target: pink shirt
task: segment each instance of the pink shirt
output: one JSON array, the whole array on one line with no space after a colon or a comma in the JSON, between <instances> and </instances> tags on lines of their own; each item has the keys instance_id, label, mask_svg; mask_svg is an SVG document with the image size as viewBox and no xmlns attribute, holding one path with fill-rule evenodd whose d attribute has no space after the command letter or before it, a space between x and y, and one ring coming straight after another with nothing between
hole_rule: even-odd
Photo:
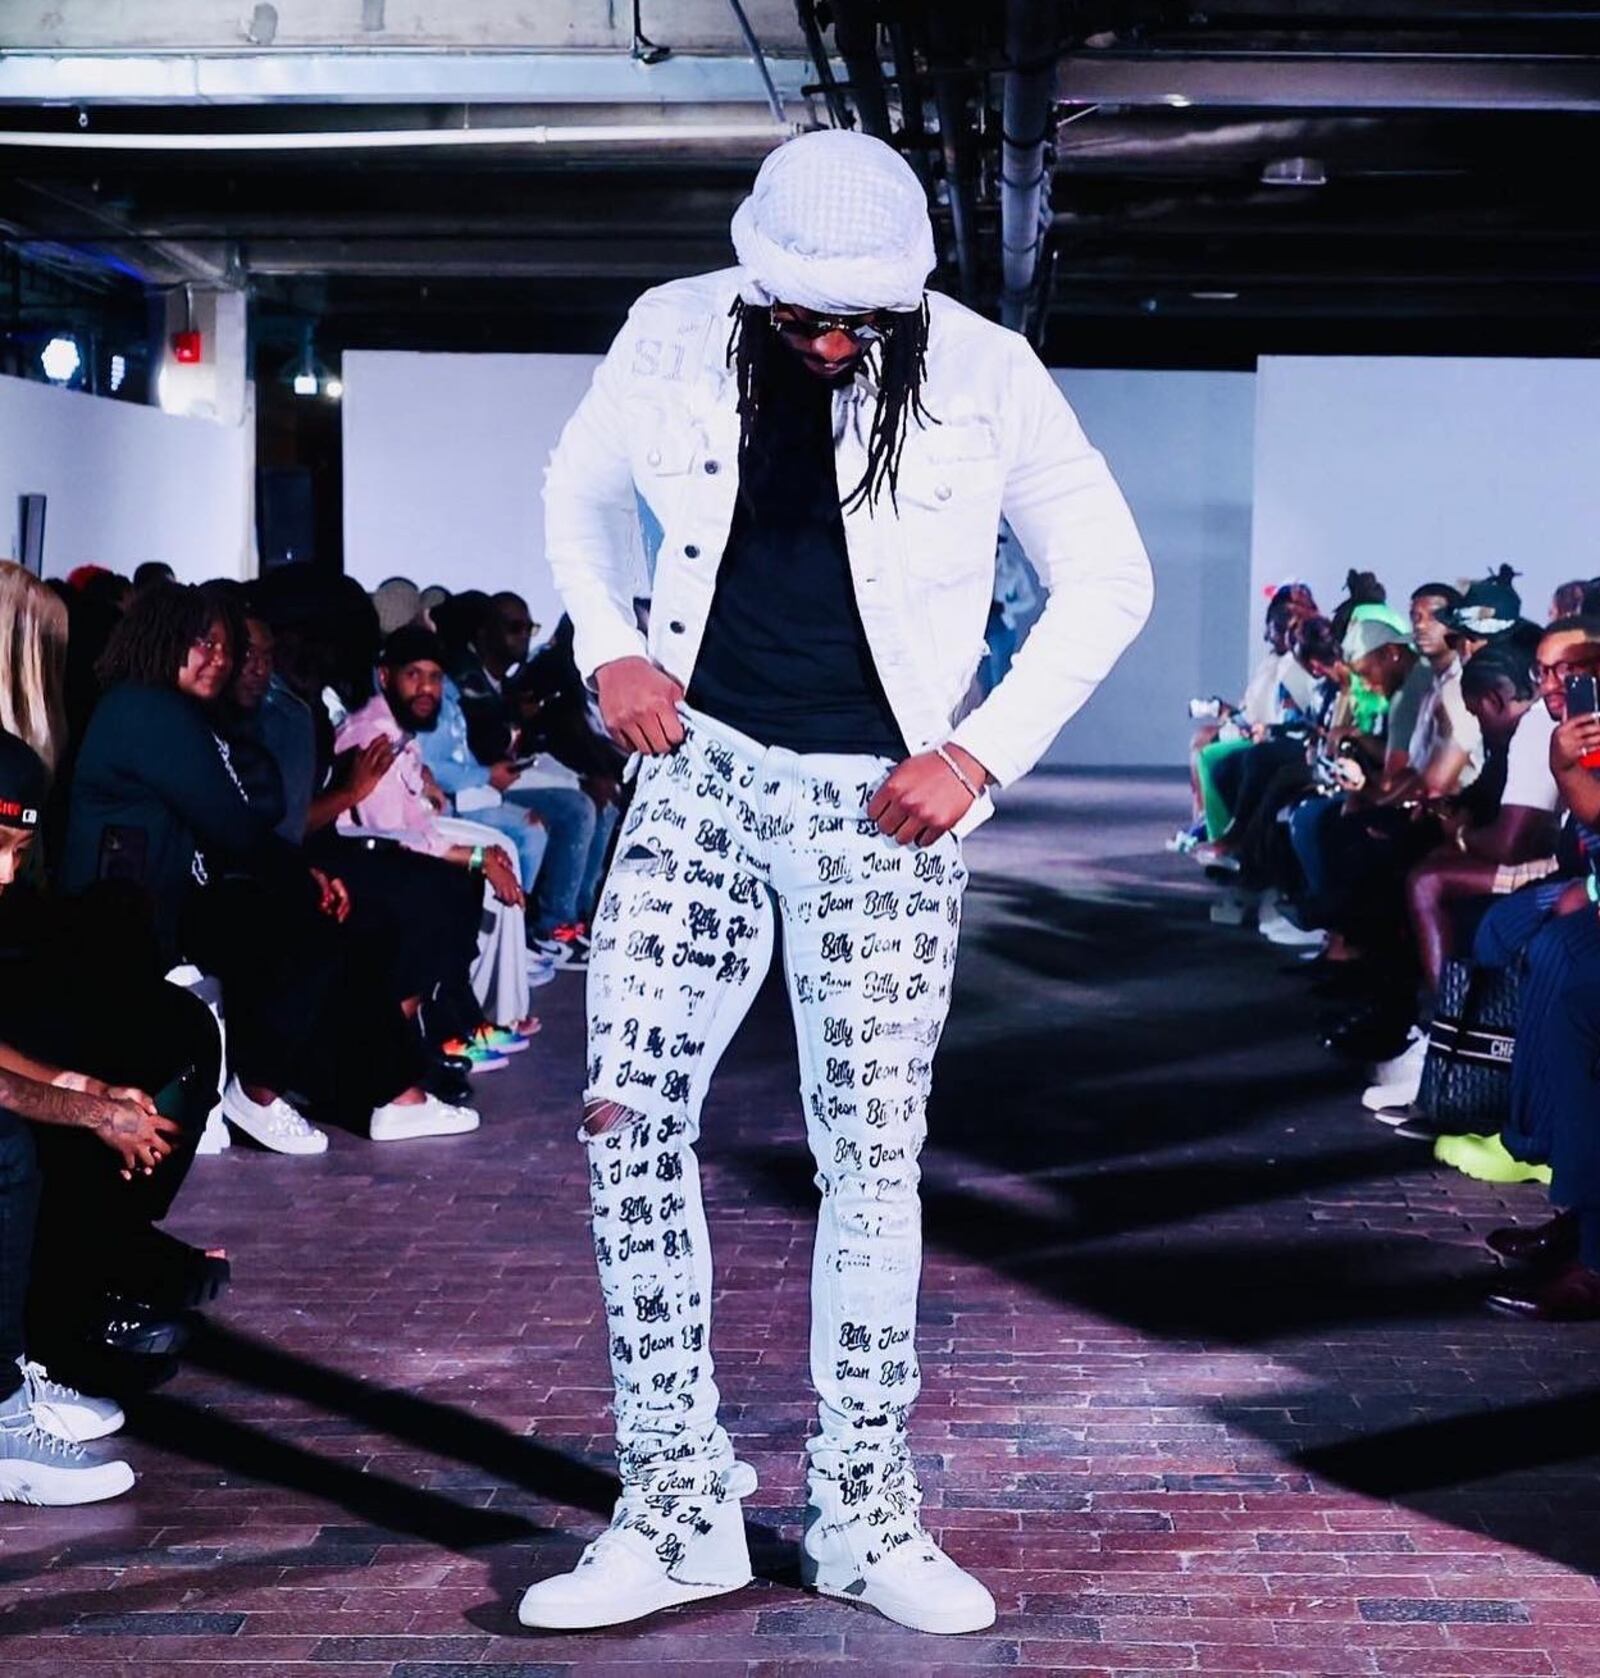
<instances>
[{"instance_id":1,"label":"pink shirt","mask_svg":"<svg viewBox=\"0 0 1600 1678\"><path fill-rule=\"evenodd\" d=\"M426 771L417 741L399 726L384 695L380 693L347 717L335 735L335 750L361 749L377 738L387 738L396 744L396 758L378 786L338 822L341 830L370 830L400 839L408 848L435 855L445 855L453 843L438 830L437 813L425 795Z\"/></svg>"}]
</instances>

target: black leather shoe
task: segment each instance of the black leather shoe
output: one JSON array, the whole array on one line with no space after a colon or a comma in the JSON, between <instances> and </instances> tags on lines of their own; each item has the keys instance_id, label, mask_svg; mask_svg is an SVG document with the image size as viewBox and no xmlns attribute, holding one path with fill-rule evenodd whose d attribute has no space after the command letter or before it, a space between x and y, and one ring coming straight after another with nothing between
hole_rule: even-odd
<instances>
[{"instance_id":1,"label":"black leather shoe","mask_svg":"<svg viewBox=\"0 0 1600 1678\"><path fill-rule=\"evenodd\" d=\"M1600 1320L1600 1274L1576 1263L1569 1263L1544 1282L1528 1290L1491 1295L1487 1304L1497 1311L1539 1322L1583 1322Z\"/></svg>"},{"instance_id":2,"label":"black leather shoe","mask_svg":"<svg viewBox=\"0 0 1600 1678\"><path fill-rule=\"evenodd\" d=\"M463 1056L448 1055L438 1050L429 1049L423 1079L423 1087L431 1094L452 1105L471 1105L472 1088L469 1076L472 1062Z\"/></svg>"},{"instance_id":3,"label":"black leather shoe","mask_svg":"<svg viewBox=\"0 0 1600 1678\"><path fill-rule=\"evenodd\" d=\"M1486 1122L1481 1118L1470 1121L1442 1121L1429 1115L1417 1107L1406 1110L1408 1117L1394 1126L1395 1134L1408 1139L1435 1141L1442 1136L1482 1134ZM1398 1110L1386 1109L1375 1116L1382 1122L1386 1122L1385 1115Z\"/></svg>"},{"instance_id":4,"label":"black leather shoe","mask_svg":"<svg viewBox=\"0 0 1600 1678\"><path fill-rule=\"evenodd\" d=\"M1528 1265L1542 1268L1564 1266L1577 1258L1579 1235L1577 1213L1568 1210L1543 1223L1532 1226L1509 1226L1496 1229L1485 1238L1485 1243L1502 1263Z\"/></svg>"},{"instance_id":5,"label":"black leather shoe","mask_svg":"<svg viewBox=\"0 0 1600 1678\"><path fill-rule=\"evenodd\" d=\"M188 1342L189 1330L180 1317L167 1314L145 1303L115 1294L109 1294L95 1322L91 1337L94 1342L111 1350L147 1356L162 1356L179 1351Z\"/></svg>"}]
</instances>

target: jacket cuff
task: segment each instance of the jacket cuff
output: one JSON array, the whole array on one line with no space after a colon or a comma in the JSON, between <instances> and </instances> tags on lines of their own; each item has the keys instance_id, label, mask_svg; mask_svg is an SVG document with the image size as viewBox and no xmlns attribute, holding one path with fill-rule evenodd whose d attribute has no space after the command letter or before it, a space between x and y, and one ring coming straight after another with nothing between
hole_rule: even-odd
<instances>
[{"instance_id":1,"label":"jacket cuff","mask_svg":"<svg viewBox=\"0 0 1600 1678\"><path fill-rule=\"evenodd\" d=\"M989 725L981 707L962 720L949 736L945 744L954 744L970 754L985 768L993 784L1003 787L1010 784L1026 772L1030 765L1019 761L1007 750L998 735L997 729Z\"/></svg>"},{"instance_id":2,"label":"jacket cuff","mask_svg":"<svg viewBox=\"0 0 1600 1678\"><path fill-rule=\"evenodd\" d=\"M587 624L575 633L574 644L575 661L586 686L593 692L595 671L601 666L624 658L649 657L648 644L636 628L618 621Z\"/></svg>"}]
</instances>

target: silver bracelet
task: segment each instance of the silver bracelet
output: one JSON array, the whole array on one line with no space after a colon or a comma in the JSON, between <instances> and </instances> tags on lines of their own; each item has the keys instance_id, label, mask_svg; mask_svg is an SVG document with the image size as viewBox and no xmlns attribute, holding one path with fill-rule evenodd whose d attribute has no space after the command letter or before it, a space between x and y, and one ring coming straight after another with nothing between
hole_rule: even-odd
<instances>
[{"instance_id":1,"label":"silver bracelet","mask_svg":"<svg viewBox=\"0 0 1600 1678\"><path fill-rule=\"evenodd\" d=\"M968 792L974 800L981 798L981 790L975 785L944 745L934 747L936 754Z\"/></svg>"}]
</instances>

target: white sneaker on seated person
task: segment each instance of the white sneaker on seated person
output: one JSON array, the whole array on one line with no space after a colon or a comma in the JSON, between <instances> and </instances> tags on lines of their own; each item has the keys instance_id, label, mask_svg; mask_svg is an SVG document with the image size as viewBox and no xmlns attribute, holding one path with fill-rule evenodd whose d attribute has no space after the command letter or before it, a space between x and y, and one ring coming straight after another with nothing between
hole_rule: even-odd
<instances>
[{"instance_id":1,"label":"white sneaker on seated person","mask_svg":"<svg viewBox=\"0 0 1600 1678\"><path fill-rule=\"evenodd\" d=\"M257 1102L247 1095L236 1077L230 1077L222 1096L222 1110L226 1119L260 1145L274 1152L293 1155L319 1155L327 1150L329 1138L281 1097L265 1104Z\"/></svg>"},{"instance_id":2,"label":"white sneaker on seated person","mask_svg":"<svg viewBox=\"0 0 1600 1678\"><path fill-rule=\"evenodd\" d=\"M481 1122L478 1113L470 1107L452 1105L429 1093L419 1103L389 1103L374 1110L370 1120L369 1135L374 1142L416 1139L427 1137L464 1134L476 1130Z\"/></svg>"},{"instance_id":3,"label":"white sneaker on seated person","mask_svg":"<svg viewBox=\"0 0 1600 1678\"><path fill-rule=\"evenodd\" d=\"M66 1507L107 1500L129 1490L136 1480L131 1466L123 1460L102 1461L92 1458L81 1446L64 1439L41 1424L31 1403L27 1379L15 1394L0 1403L0 1502L17 1502L41 1506Z\"/></svg>"},{"instance_id":4,"label":"white sneaker on seated person","mask_svg":"<svg viewBox=\"0 0 1600 1678\"><path fill-rule=\"evenodd\" d=\"M1407 1046L1400 1055L1374 1067L1374 1082L1363 1094L1362 1103L1367 1110L1376 1114L1388 1109L1408 1108L1417 1101L1428 1051L1428 1035L1419 1028L1413 1027Z\"/></svg>"},{"instance_id":5,"label":"white sneaker on seated person","mask_svg":"<svg viewBox=\"0 0 1600 1678\"><path fill-rule=\"evenodd\" d=\"M121 1429L125 1421L124 1411L113 1400L85 1395L65 1384L52 1380L44 1366L23 1358L17 1361L23 1375L23 1387L35 1424L56 1437L73 1444L81 1445L113 1435Z\"/></svg>"}]
</instances>

